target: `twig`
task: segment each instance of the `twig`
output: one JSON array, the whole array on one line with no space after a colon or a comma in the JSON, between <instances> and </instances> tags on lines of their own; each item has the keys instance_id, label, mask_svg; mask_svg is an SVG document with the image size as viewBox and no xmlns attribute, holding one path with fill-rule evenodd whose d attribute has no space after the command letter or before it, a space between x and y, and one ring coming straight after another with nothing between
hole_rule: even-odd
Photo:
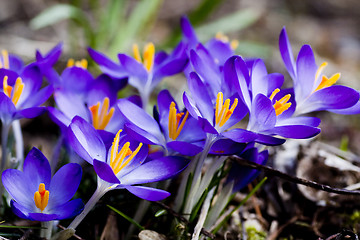
<instances>
[{"instance_id":1,"label":"twig","mask_svg":"<svg viewBox=\"0 0 360 240\"><path fill-rule=\"evenodd\" d=\"M74 237L80 240L82 240L84 239L79 236L75 234L73 234L73 238ZM59 224L57 225L61 230L65 230L67 229L63 226Z\"/></svg>"},{"instance_id":2,"label":"twig","mask_svg":"<svg viewBox=\"0 0 360 240\"><path fill-rule=\"evenodd\" d=\"M162 207L164 209L169 213L180 220L181 221L185 223L185 224L189 224L189 221L178 213L173 210L168 206L161 202L157 201L153 203L155 203ZM215 235L207 231L203 228L202 227L201 232L202 234L209 238L214 239L215 237Z\"/></svg>"},{"instance_id":3,"label":"twig","mask_svg":"<svg viewBox=\"0 0 360 240\"><path fill-rule=\"evenodd\" d=\"M335 188L330 187L330 186L318 183L313 181L307 180L292 176L267 166L262 165L243 159L236 157L230 157L231 160L235 161L240 165L252 168L261 170L270 175L276 176L298 184L304 185L312 188L332 193L347 195L360 195L360 191L353 191L345 189Z\"/></svg>"}]
</instances>

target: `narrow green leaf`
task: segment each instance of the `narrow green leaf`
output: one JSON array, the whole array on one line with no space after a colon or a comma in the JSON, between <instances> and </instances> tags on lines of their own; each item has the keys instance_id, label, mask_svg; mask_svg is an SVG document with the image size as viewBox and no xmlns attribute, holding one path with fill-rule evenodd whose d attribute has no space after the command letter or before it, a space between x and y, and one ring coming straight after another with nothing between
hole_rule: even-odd
<instances>
[{"instance_id":1,"label":"narrow green leaf","mask_svg":"<svg viewBox=\"0 0 360 240\"><path fill-rule=\"evenodd\" d=\"M150 26L151 20L155 18L160 5L162 2L162 0L141 0L136 6L132 12L127 22L127 26L124 26L124 30L117 34L113 43L110 49L112 51L108 54L112 55L116 54L120 51L128 47L132 41L134 41L136 37L140 34L144 34L150 30Z\"/></svg>"},{"instance_id":2,"label":"narrow green leaf","mask_svg":"<svg viewBox=\"0 0 360 240\"><path fill-rule=\"evenodd\" d=\"M163 209L160 210L155 213L155 217L159 217L167 213L167 211Z\"/></svg>"},{"instance_id":3,"label":"narrow green leaf","mask_svg":"<svg viewBox=\"0 0 360 240\"><path fill-rule=\"evenodd\" d=\"M224 0L203 0L197 7L194 11L189 14L189 19L194 26L198 25L200 23L206 19Z\"/></svg>"},{"instance_id":4,"label":"narrow green leaf","mask_svg":"<svg viewBox=\"0 0 360 240\"><path fill-rule=\"evenodd\" d=\"M200 210L203 203L204 202L209 191L208 192L208 188L207 187L199 200L194 207L191 213L189 221L190 222L194 221L194 220L196 217L199 210Z\"/></svg>"},{"instance_id":5,"label":"narrow green leaf","mask_svg":"<svg viewBox=\"0 0 360 240\"><path fill-rule=\"evenodd\" d=\"M4 228L17 229L45 229L41 227L25 226L20 226L4 225L0 225L0 228Z\"/></svg>"},{"instance_id":6,"label":"narrow green leaf","mask_svg":"<svg viewBox=\"0 0 360 240\"><path fill-rule=\"evenodd\" d=\"M133 224L138 228L141 230L142 230L146 229L143 227L137 222L130 217L120 211L109 205L106 206L108 207L115 212L124 218L128 221Z\"/></svg>"},{"instance_id":7,"label":"narrow green leaf","mask_svg":"<svg viewBox=\"0 0 360 240\"><path fill-rule=\"evenodd\" d=\"M88 21L86 16L81 9L78 8L69 4L57 4L53 6L46 9L30 21L30 26L31 28L36 30L44 27L52 25L66 19L71 19L79 21L82 25L88 25Z\"/></svg>"},{"instance_id":8,"label":"narrow green leaf","mask_svg":"<svg viewBox=\"0 0 360 240\"><path fill-rule=\"evenodd\" d=\"M200 40L205 41L215 36L216 33L220 31L223 33L233 32L234 31L238 31L247 27L254 23L260 16L261 11L252 9L243 9L232 14L224 17L215 21L196 28L196 31Z\"/></svg>"}]
</instances>

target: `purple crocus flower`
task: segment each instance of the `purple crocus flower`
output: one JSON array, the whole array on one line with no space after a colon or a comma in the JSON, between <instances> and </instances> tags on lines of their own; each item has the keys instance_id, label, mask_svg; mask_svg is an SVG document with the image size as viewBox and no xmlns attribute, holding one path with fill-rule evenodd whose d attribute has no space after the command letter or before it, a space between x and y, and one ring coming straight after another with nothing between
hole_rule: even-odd
<instances>
[{"instance_id":1,"label":"purple crocus flower","mask_svg":"<svg viewBox=\"0 0 360 240\"><path fill-rule=\"evenodd\" d=\"M139 92L142 100L142 105L146 108L149 97L152 91L164 77L174 75L182 71L187 63L187 57L183 56L182 52L180 51L181 47L176 48L170 56L164 52L155 53L155 48L152 43L148 43L144 48L144 53L142 57L138 47L135 43L133 49L134 58L125 54L119 54L118 57L120 64L114 62L95 50L89 49L89 54L100 66L103 72L114 78L118 79L123 76L127 76L129 84L136 88Z\"/></svg>"},{"instance_id":2,"label":"purple crocus flower","mask_svg":"<svg viewBox=\"0 0 360 240\"><path fill-rule=\"evenodd\" d=\"M0 118L3 124L9 125L14 120L22 118L33 118L41 114L45 111L45 107L38 107L49 98L53 91L52 85L42 88L42 76L39 67L34 63L28 65L19 72L11 71L11 62L9 59L4 61L9 64L5 64L0 70L0 79L2 80L2 84L0 84Z\"/></svg>"},{"instance_id":3,"label":"purple crocus flower","mask_svg":"<svg viewBox=\"0 0 360 240\"><path fill-rule=\"evenodd\" d=\"M280 90L284 80L283 75L276 73L268 74L264 62L260 59L255 60L249 65L239 56L232 57L234 69L237 75L238 82L234 85L242 100L245 104L250 112L249 121L247 129L257 133L257 142L268 145L276 145L281 144L286 140L273 137L273 135L277 135L288 138L307 138L312 137L319 133L320 129L316 127L320 124L319 118L307 117L291 117L295 107L293 103L293 94L287 90Z\"/></svg>"},{"instance_id":4,"label":"purple crocus flower","mask_svg":"<svg viewBox=\"0 0 360 240\"><path fill-rule=\"evenodd\" d=\"M187 166L188 160L181 157L169 156L149 161L145 161L148 153L148 148L141 143L131 140L126 134L121 138L121 130L118 131L110 148L107 149L98 132L87 122L79 117L75 117L69 127L68 135L69 143L78 154L85 160L94 166L95 171L99 177L98 188L101 188L102 195L108 191L114 189L126 189L135 195L141 198L152 201L162 200L171 194L162 190L136 185L146 183L159 181L167 179L177 174Z\"/></svg>"},{"instance_id":5,"label":"purple crocus flower","mask_svg":"<svg viewBox=\"0 0 360 240\"><path fill-rule=\"evenodd\" d=\"M147 144L157 145L161 146L167 153L171 155L173 151L178 152L184 155L191 156L195 155L202 150L203 141L206 137L205 134L198 125L196 120L190 116L188 112L179 111L178 105L170 94L168 90L162 90L158 96L158 102L159 112L155 111L155 119L152 117L142 109L125 99L120 99L118 102L118 106L123 116L126 120L125 129L134 138Z\"/></svg>"},{"instance_id":6,"label":"purple crocus flower","mask_svg":"<svg viewBox=\"0 0 360 240\"><path fill-rule=\"evenodd\" d=\"M359 99L359 93L351 88L339 85L334 85L340 77L340 73L336 73L330 77L327 77L321 73L327 64L326 61L319 66L318 66L315 61L314 53L309 45L303 45L299 53L295 63L291 46L287 36L285 28L283 28L280 34L279 41L280 52L284 63L287 70L294 83L294 89L296 108L294 115L298 115L315 111L328 110L339 110L349 108L358 103Z\"/></svg>"},{"instance_id":7,"label":"purple crocus flower","mask_svg":"<svg viewBox=\"0 0 360 240\"><path fill-rule=\"evenodd\" d=\"M44 221L59 220L73 217L79 214L82 210L84 206L81 199L70 200L74 195L81 181L82 171L80 165L73 163L67 164L57 171L51 179L51 170L50 165L47 159L37 148L33 148L24 160L23 172L15 169L8 169L3 172L2 177L2 182L5 188L13 199L11 201L11 206L14 213L19 217L35 221Z\"/></svg>"}]
</instances>

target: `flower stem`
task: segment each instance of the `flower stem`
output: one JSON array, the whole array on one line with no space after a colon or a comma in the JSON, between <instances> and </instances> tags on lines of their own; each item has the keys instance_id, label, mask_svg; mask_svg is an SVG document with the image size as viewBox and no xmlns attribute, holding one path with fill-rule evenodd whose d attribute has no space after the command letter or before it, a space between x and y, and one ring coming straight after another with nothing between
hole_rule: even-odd
<instances>
[{"instance_id":1,"label":"flower stem","mask_svg":"<svg viewBox=\"0 0 360 240\"><path fill-rule=\"evenodd\" d=\"M106 186L105 185L100 183L92 196L86 204L83 211L74 219L68 227L68 229L75 229L92 209L95 205L106 192Z\"/></svg>"},{"instance_id":2,"label":"flower stem","mask_svg":"<svg viewBox=\"0 0 360 240\"><path fill-rule=\"evenodd\" d=\"M46 222L41 222L41 226L42 228L40 232L40 237L43 238L47 239L47 240L51 238L52 232L52 226L53 221L48 221Z\"/></svg>"},{"instance_id":3,"label":"flower stem","mask_svg":"<svg viewBox=\"0 0 360 240\"><path fill-rule=\"evenodd\" d=\"M6 168L8 155L8 150L7 146L9 130L11 125L9 124L5 124L3 121L2 128L1 139L1 143L2 157L0 167L1 167L0 172L1 175ZM1 198L4 192L4 187L2 183L2 181L0 181L0 196ZM0 206L2 206L2 201L0 201Z\"/></svg>"},{"instance_id":4,"label":"flower stem","mask_svg":"<svg viewBox=\"0 0 360 240\"><path fill-rule=\"evenodd\" d=\"M22 171L23 166L24 154L24 145L22 132L20 122L19 120L15 120L12 124L12 127L15 138L16 146L15 144L17 163L18 167L17 169L21 171Z\"/></svg>"}]
</instances>

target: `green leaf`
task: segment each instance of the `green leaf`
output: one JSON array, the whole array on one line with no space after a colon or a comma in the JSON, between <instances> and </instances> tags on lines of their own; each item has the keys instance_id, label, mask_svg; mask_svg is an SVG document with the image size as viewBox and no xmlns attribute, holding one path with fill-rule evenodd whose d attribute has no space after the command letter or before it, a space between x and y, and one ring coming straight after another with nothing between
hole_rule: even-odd
<instances>
[{"instance_id":1,"label":"green leaf","mask_svg":"<svg viewBox=\"0 0 360 240\"><path fill-rule=\"evenodd\" d=\"M120 211L109 205L106 206L108 207L115 212L124 218L128 221L133 224L138 228L141 230L142 230L146 229L143 227L137 222L130 217Z\"/></svg>"},{"instance_id":2,"label":"green leaf","mask_svg":"<svg viewBox=\"0 0 360 240\"><path fill-rule=\"evenodd\" d=\"M223 1L224 3L224 0L203 0L197 7L194 11L189 14L189 19L194 26L195 26L205 20Z\"/></svg>"},{"instance_id":3,"label":"green leaf","mask_svg":"<svg viewBox=\"0 0 360 240\"><path fill-rule=\"evenodd\" d=\"M223 33L238 31L247 27L254 23L260 16L260 11L253 9L244 9L236 12L230 15L224 17L215 21L196 28L197 35L201 41L205 41L215 36L216 33L220 31Z\"/></svg>"},{"instance_id":4,"label":"green leaf","mask_svg":"<svg viewBox=\"0 0 360 240\"><path fill-rule=\"evenodd\" d=\"M195 221L194 220L197 216L197 214L206 198L207 195L209 191L208 192L208 188L207 187L199 200L193 208L193 209L190 216L189 222Z\"/></svg>"},{"instance_id":5,"label":"green leaf","mask_svg":"<svg viewBox=\"0 0 360 240\"><path fill-rule=\"evenodd\" d=\"M118 52L123 50L129 46L131 42L135 40L138 35L143 34L150 30L151 20L155 18L160 5L162 2L162 0L141 0L136 6L132 12L123 30L118 33L110 49L111 50L109 54L112 55L117 54Z\"/></svg>"},{"instance_id":6,"label":"green leaf","mask_svg":"<svg viewBox=\"0 0 360 240\"><path fill-rule=\"evenodd\" d=\"M83 25L88 25L88 20L86 16L81 9L80 9L69 4L58 4L53 6L46 9L30 21L30 27L35 30L48 26L52 25L66 19L71 19L75 20L79 22Z\"/></svg>"}]
</instances>

